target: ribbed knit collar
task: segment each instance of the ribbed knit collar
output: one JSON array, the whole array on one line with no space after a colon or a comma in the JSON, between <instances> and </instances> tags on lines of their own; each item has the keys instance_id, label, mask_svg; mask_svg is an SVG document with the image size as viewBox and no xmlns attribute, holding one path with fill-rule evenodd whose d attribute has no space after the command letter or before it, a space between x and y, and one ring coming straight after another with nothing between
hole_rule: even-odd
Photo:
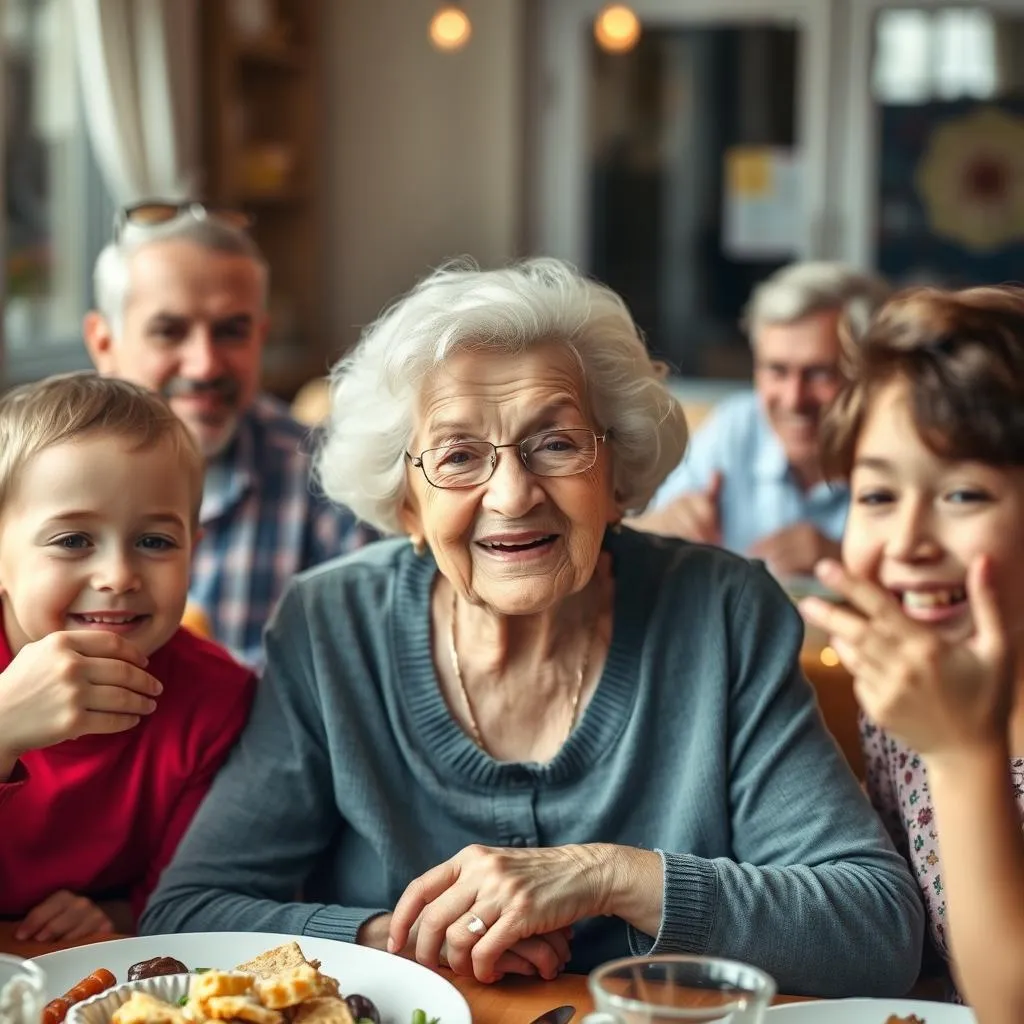
<instances>
[{"instance_id":1,"label":"ribbed knit collar","mask_svg":"<svg viewBox=\"0 0 1024 1024\"><path fill-rule=\"evenodd\" d=\"M628 720L639 675L640 658L649 611L656 595L637 578L645 547L634 532L606 533L604 548L611 554L614 585L614 613L611 643L597 687L566 743L551 762L498 762L477 747L452 716L443 698L432 658L430 605L432 585L438 570L430 553L417 557L410 546L398 565L391 639L399 681L407 710L426 750L435 761L468 784L484 789L512 789L563 784L583 776L617 741Z\"/></svg>"}]
</instances>

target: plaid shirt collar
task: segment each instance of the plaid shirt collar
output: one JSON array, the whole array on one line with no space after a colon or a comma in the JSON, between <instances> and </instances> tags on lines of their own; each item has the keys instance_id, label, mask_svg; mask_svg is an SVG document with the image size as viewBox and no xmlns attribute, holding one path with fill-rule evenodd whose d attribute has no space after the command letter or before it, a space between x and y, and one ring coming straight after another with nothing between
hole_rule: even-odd
<instances>
[{"instance_id":1,"label":"plaid shirt collar","mask_svg":"<svg viewBox=\"0 0 1024 1024\"><path fill-rule=\"evenodd\" d=\"M205 525L217 519L236 506L256 487L258 479L255 461L255 447L252 424L247 416L241 416L234 439L225 450L207 464L200 514L200 523Z\"/></svg>"}]
</instances>

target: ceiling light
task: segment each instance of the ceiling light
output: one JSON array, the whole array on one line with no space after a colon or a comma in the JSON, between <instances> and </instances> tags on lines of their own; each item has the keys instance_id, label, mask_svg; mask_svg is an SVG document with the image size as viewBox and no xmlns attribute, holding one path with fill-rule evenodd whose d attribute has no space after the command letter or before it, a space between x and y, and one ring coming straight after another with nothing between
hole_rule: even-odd
<instances>
[{"instance_id":1,"label":"ceiling light","mask_svg":"<svg viewBox=\"0 0 1024 1024\"><path fill-rule=\"evenodd\" d=\"M602 49L612 53L623 53L635 48L641 34L641 25L635 13L625 4L611 4L602 9L595 20L594 29L595 38Z\"/></svg>"},{"instance_id":2,"label":"ceiling light","mask_svg":"<svg viewBox=\"0 0 1024 1024\"><path fill-rule=\"evenodd\" d=\"M471 23L467 15L459 6L447 5L439 9L430 22L429 35L432 44L438 49L445 52L452 52L462 49L468 42L472 33Z\"/></svg>"}]
</instances>

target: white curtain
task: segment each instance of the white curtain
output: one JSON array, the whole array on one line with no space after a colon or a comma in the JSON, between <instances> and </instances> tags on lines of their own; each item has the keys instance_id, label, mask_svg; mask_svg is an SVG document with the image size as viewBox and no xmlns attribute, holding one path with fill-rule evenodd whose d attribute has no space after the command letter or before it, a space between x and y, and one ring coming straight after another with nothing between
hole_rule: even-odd
<instances>
[{"instance_id":1,"label":"white curtain","mask_svg":"<svg viewBox=\"0 0 1024 1024\"><path fill-rule=\"evenodd\" d=\"M88 129L96 158L112 196L119 205L145 198L183 198L198 184L198 77L199 53L197 0L69 0L73 16L76 49Z\"/></svg>"}]
</instances>

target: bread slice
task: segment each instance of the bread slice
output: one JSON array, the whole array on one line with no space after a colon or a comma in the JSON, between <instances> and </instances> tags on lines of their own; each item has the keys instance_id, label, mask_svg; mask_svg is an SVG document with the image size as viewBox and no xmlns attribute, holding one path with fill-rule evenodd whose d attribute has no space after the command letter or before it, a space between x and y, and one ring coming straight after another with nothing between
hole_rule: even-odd
<instances>
[{"instance_id":1,"label":"bread slice","mask_svg":"<svg viewBox=\"0 0 1024 1024\"><path fill-rule=\"evenodd\" d=\"M263 978L286 972L294 968L307 965L318 968L320 962L307 960L297 942L293 941L264 952L252 959L237 966L236 970L253 974Z\"/></svg>"},{"instance_id":2,"label":"bread slice","mask_svg":"<svg viewBox=\"0 0 1024 1024\"><path fill-rule=\"evenodd\" d=\"M294 1013L293 1024L355 1024L347 1004L343 999L332 996L323 996L308 1000L299 1005Z\"/></svg>"},{"instance_id":3,"label":"bread slice","mask_svg":"<svg viewBox=\"0 0 1024 1024\"><path fill-rule=\"evenodd\" d=\"M130 997L112 1016L113 1024L190 1024L188 1018L177 1008L147 993L136 991Z\"/></svg>"}]
</instances>

